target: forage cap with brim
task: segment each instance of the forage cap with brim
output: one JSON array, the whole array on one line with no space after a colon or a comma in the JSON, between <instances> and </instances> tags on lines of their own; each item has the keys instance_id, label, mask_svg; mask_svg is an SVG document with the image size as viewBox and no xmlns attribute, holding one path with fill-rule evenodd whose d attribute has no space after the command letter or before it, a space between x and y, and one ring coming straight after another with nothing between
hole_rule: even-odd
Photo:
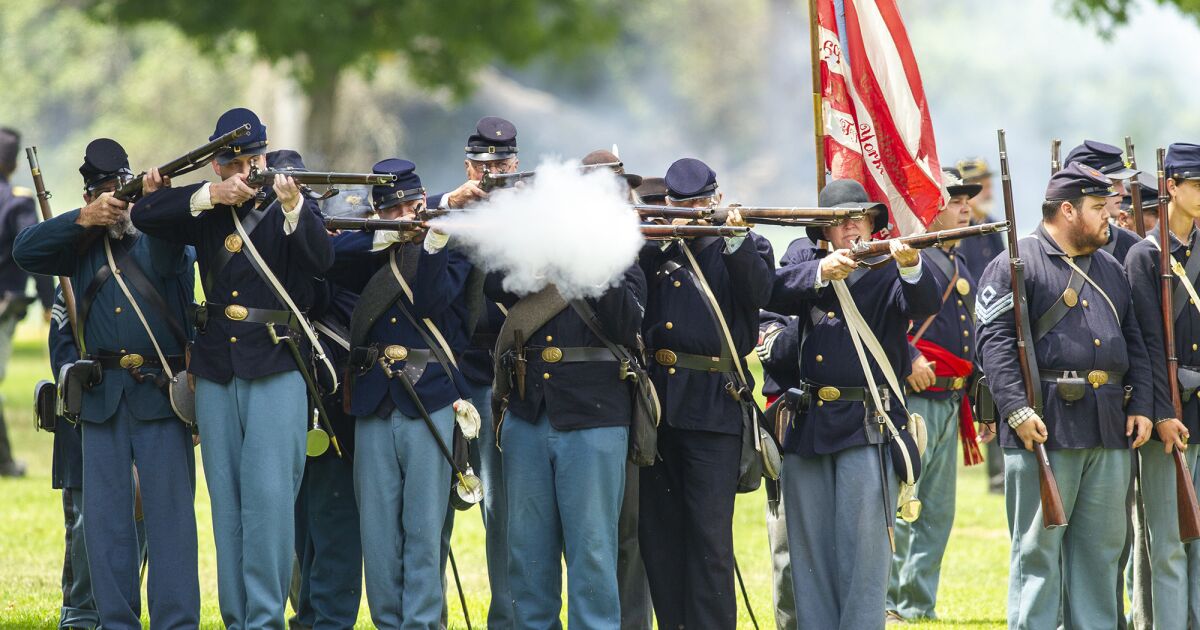
<instances>
[{"instance_id":1,"label":"forage cap with brim","mask_svg":"<svg viewBox=\"0 0 1200 630\"><path fill-rule=\"evenodd\" d=\"M1045 196L1045 201L1065 201L1074 200L1084 196L1105 197L1112 197L1118 194L1115 190L1111 179L1096 169L1080 162L1074 162L1061 169L1050 178Z\"/></svg>"},{"instance_id":2,"label":"forage cap with brim","mask_svg":"<svg viewBox=\"0 0 1200 630\"><path fill-rule=\"evenodd\" d=\"M245 108L235 108L223 113L218 120L213 135L208 139L212 141L246 124L250 124L250 133L236 139L229 145L215 154L215 158L219 164L223 165L239 157L246 155L259 155L267 153L267 129L254 112Z\"/></svg>"},{"instance_id":3,"label":"forage cap with brim","mask_svg":"<svg viewBox=\"0 0 1200 630\"><path fill-rule=\"evenodd\" d=\"M1125 163L1122 150L1114 145L1092 140L1085 140L1082 144L1075 147L1069 152L1064 163L1068 165L1077 162L1082 163L1099 171L1114 180L1123 180L1132 177L1138 173L1136 169L1128 168Z\"/></svg>"},{"instance_id":4,"label":"forage cap with brim","mask_svg":"<svg viewBox=\"0 0 1200 630\"><path fill-rule=\"evenodd\" d=\"M0 166L6 166L10 168L15 168L21 142L21 136L16 130L6 127L0 127Z\"/></svg>"},{"instance_id":5,"label":"forage cap with brim","mask_svg":"<svg viewBox=\"0 0 1200 630\"><path fill-rule=\"evenodd\" d=\"M323 215L331 217L350 218L367 218L374 212L371 203L372 187L367 185L352 185L350 186L337 186L340 193L321 202L321 211Z\"/></svg>"},{"instance_id":6,"label":"forage cap with brim","mask_svg":"<svg viewBox=\"0 0 1200 630\"><path fill-rule=\"evenodd\" d=\"M426 192L419 176L416 172L416 166L412 161L396 158L389 158L376 163L373 168L374 173L395 175L395 181L385 185L377 185L372 187L371 194L376 210L382 210L404 202L422 198Z\"/></svg>"},{"instance_id":7,"label":"forage cap with brim","mask_svg":"<svg viewBox=\"0 0 1200 630\"><path fill-rule=\"evenodd\" d=\"M300 154L293 150L283 149L267 153L265 157L268 168L281 169L288 169L298 171L308 171Z\"/></svg>"},{"instance_id":8,"label":"forage cap with brim","mask_svg":"<svg viewBox=\"0 0 1200 630\"><path fill-rule=\"evenodd\" d=\"M1157 212L1157 204L1159 192L1157 186L1157 181L1155 177L1143 172L1136 177L1136 184L1140 190L1141 201L1143 211ZM1127 193L1122 198L1120 206L1121 210L1128 211L1132 211L1132 195Z\"/></svg>"},{"instance_id":9,"label":"forage cap with brim","mask_svg":"<svg viewBox=\"0 0 1200 630\"><path fill-rule=\"evenodd\" d=\"M888 227L888 213L885 204L870 200L864 187L858 181L850 179L836 179L828 183L821 191L818 198L818 205L822 208L835 208L864 209L871 213L872 219L872 233L880 232ZM822 227L813 226L806 228L807 235L814 243L825 238Z\"/></svg>"},{"instance_id":10,"label":"forage cap with brim","mask_svg":"<svg viewBox=\"0 0 1200 630\"><path fill-rule=\"evenodd\" d=\"M989 165L985 159L978 157L960 159L955 165L963 180L969 182L989 177L993 175Z\"/></svg>"},{"instance_id":11,"label":"forage cap with brim","mask_svg":"<svg viewBox=\"0 0 1200 630\"><path fill-rule=\"evenodd\" d=\"M1164 161L1165 173L1167 177L1182 179L1200 179L1200 145L1185 143L1172 143L1168 148Z\"/></svg>"},{"instance_id":12,"label":"forage cap with brim","mask_svg":"<svg viewBox=\"0 0 1200 630\"><path fill-rule=\"evenodd\" d=\"M642 183L634 190L643 203L651 205L663 204L668 193L664 179L660 177L650 177L642 179Z\"/></svg>"},{"instance_id":13,"label":"forage cap with brim","mask_svg":"<svg viewBox=\"0 0 1200 630\"><path fill-rule=\"evenodd\" d=\"M686 201L714 196L718 189L715 172L701 160L693 158L682 158L672 163L668 169L664 178L664 182L667 189L667 196L674 202Z\"/></svg>"},{"instance_id":14,"label":"forage cap with brim","mask_svg":"<svg viewBox=\"0 0 1200 630\"><path fill-rule=\"evenodd\" d=\"M622 162L619 157L610 151L604 150L595 150L586 155L581 162L583 166L607 166L624 179L630 188L636 188L641 185L643 178L638 175L626 173Z\"/></svg>"},{"instance_id":15,"label":"forage cap with brim","mask_svg":"<svg viewBox=\"0 0 1200 630\"><path fill-rule=\"evenodd\" d=\"M946 167L942 169L943 173L943 182L950 197L965 195L972 199L982 191L982 184L970 184L964 183L959 170L955 168Z\"/></svg>"},{"instance_id":16,"label":"forage cap with brim","mask_svg":"<svg viewBox=\"0 0 1200 630\"><path fill-rule=\"evenodd\" d=\"M465 150L467 158L476 161L487 161L502 160L514 157L517 153L517 130L514 124L504 118L489 116L480 119L477 123L475 132L469 136Z\"/></svg>"},{"instance_id":17,"label":"forage cap with brim","mask_svg":"<svg viewBox=\"0 0 1200 630\"><path fill-rule=\"evenodd\" d=\"M86 146L83 164L79 167L79 171L83 178L85 187L89 191L93 190L100 185L113 179L132 177L127 154L123 147L114 140L107 138L101 138L93 140Z\"/></svg>"}]
</instances>

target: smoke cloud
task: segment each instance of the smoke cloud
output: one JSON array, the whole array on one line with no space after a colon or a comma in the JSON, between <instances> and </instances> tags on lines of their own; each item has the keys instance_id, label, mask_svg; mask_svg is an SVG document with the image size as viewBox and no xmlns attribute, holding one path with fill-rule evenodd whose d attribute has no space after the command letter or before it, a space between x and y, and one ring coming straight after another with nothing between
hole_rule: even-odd
<instances>
[{"instance_id":1,"label":"smoke cloud","mask_svg":"<svg viewBox=\"0 0 1200 630\"><path fill-rule=\"evenodd\" d=\"M487 202L466 210L433 220L430 225L452 236L452 242L464 250L474 263L487 271L505 274L503 288L518 295L533 293L550 284L555 285L565 298L597 297L618 283L624 270L634 263L643 243L638 215L630 210L622 185L609 170L580 171L576 162L549 160L537 167L537 177L519 187L492 191Z\"/></svg>"}]
</instances>

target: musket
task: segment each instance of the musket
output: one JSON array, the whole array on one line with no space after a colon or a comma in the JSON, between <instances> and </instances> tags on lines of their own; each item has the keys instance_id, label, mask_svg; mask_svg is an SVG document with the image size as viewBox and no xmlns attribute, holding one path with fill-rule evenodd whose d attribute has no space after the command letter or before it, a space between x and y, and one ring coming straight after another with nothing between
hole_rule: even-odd
<instances>
[{"instance_id":1,"label":"musket","mask_svg":"<svg viewBox=\"0 0 1200 630\"><path fill-rule=\"evenodd\" d=\"M1050 171L1052 176L1061 169L1060 152L1061 140L1056 138L1051 141L1051 162Z\"/></svg>"},{"instance_id":2,"label":"musket","mask_svg":"<svg viewBox=\"0 0 1200 630\"><path fill-rule=\"evenodd\" d=\"M387 219L365 218L333 217L326 217L322 220L327 230L334 231L414 231L425 230L428 226L425 221L414 219Z\"/></svg>"},{"instance_id":3,"label":"musket","mask_svg":"<svg viewBox=\"0 0 1200 630\"><path fill-rule=\"evenodd\" d=\"M1131 202L1131 206L1133 213L1135 230L1139 236L1145 237L1145 229L1143 223L1143 212L1140 185L1138 181L1138 177L1136 175L1129 180ZM1130 136L1125 136L1125 142L1126 152L1129 168L1137 170L1134 145Z\"/></svg>"},{"instance_id":4,"label":"musket","mask_svg":"<svg viewBox=\"0 0 1200 630\"><path fill-rule=\"evenodd\" d=\"M235 140L250 133L251 125L247 123L193 150L158 167L159 173L164 177L176 177L192 172L210 161L216 152L226 147ZM132 203L141 198L143 194L143 177L147 173L143 172L119 187L114 193L114 197Z\"/></svg>"},{"instance_id":5,"label":"musket","mask_svg":"<svg viewBox=\"0 0 1200 630\"><path fill-rule=\"evenodd\" d=\"M644 219L678 219L701 220L723 223L731 212L737 210L745 223L804 227L837 225L845 220L861 218L870 210L883 210L883 204L865 204L861 207L851 208L791 207L713 206L698 208L638 204L631 206Z\"/></svg>"},{"instance_id":6,"label":"musket","mask_svg":"<svg viewBox=\"0 0 1200 630\"><path fill-rule=\"evenodd\" d=\"M393 174L325 172L301 170L290 168L275 168L259 169L253 166L249 175L246 179L246 183L253 187L259 187L272 180L277 175L282 175L290 177L298 184L307 185L386 185L394 182L397 177Z\"/></svg>"},{"instance_id":7,"label":"musket","mask_svg":"<svg viewBox=\"0 0 1200 630\"><path fill-rule=\"evenodd\" d=\"M37 197L40 211L43 221L49 220L54 216L48 200L53 196L46 188L39 161L36 146L25 148ZM78 330L74 294L70 278L63 276L58 276L58 281L62 290L65 307L73 335L78 340L77 334Z\"/></svg>"},{"instance_id":8,"label":"musket","mask_svg":"<svg viewBox=\"0 0 1200 630\"><path fill-rule=\"evenodd\" d=\"M518 182L533 179L536 175L536 171L525 171L509 173L493 173L485 168L480 181L480 186L486 193L496 189L510 187ZM624 165L620 162L605 163L584 165L577 166L580 171L585 171L603 168L618 168Z\"/></svg>"},{"instance_id":9,"label":"musket","mask_svg":"<svg viewBox=\"0 0 1200 630\"><path fill-rule=\"evenodd\" d=\"M1040 384L1033 376L1033 362L1036 358L1029 355L1035 350L1030 343L1031 336L1028 318L1028 305L1024 281L1024 262L1021 258L1016 235L1015 211L1004 129L1000 129L998 133L1002 185L1006 219L1009 226L1007 234L1012 293L1014 304L1013 312L1016 331L1016 346L1019 366L1025 392L1026 404L1040 416L1043 412L1041 403ZM1051 529L1067 525L1067 519L1058 486L1052 470L1044 444L1035 441L1033 445L1039 471L1041 504L1044 528Z\"/></svg>"},{"instance_id":10,"label":"musket","mask_svg":"<svg viewBox=\"0 0 1200 630\"><path fill-rule=\"evenodd\" d=\"M643 236L648 240L666 240L678 238L713 237L729 237L744 236L749 232L749 227L735 226L687 225L670 225L642 224L640 228Z\"/></svg>"},{"instance_id":11,"label":"musket","mask_svg":"<svg viewBox=\"0 0 1200 630\"><path fill-rule=\"evenodd\" d=\"M905 244L915 249L924 249L968 238L1001 232L1008 231L1010 226L1008 222L1004 221L943 230L898 238L854 243L849 256L856 261L863 261L881 256L890 255L891 242L897 241Z\"/></svg>"},{"instance_id":12,"label":"musket","mask_svg":"<svg viewBox=\"0 0 1200 630\"><path fill-rule=\"evenodd\" d=\"M1182 404L1178 381L1178 358L1175 344L1174 315L1172 305L1172 288L1173 276L1180 275L1180 282L1191 282L1170 253L1169 220L1167 214L1169 195L1167 189L1164 163L1166 150L1160 148L1157 152L1157 171L1159 191L1158 205L1160 234L1158 239L1161 282L1161 313L1164 330L1164 348L1166 356L1168 385L1171 396L1175 418L1182 419ZM1182 451L1177 443L1172 449L1175 467L1179 533L1181 541L1186 543L1200 538L1200 508L1191 473Z\"/></svg>"}]
</instances>

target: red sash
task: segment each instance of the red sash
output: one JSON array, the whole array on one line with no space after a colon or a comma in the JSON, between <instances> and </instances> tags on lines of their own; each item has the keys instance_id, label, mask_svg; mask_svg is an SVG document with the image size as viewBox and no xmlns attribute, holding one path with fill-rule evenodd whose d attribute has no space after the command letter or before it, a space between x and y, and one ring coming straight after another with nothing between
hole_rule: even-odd
<instances>
[{"instance_id":1,"label":"red sash","mask_svg":"<svg viewBox=\"0 0 1200 630\"><path fill-rule=\"evenodd\" d=\"M923 338L917 340L915 346L927 360L934 362L935 373L936 377L965 378L971 375L975 369L973 363L958 356L937 344ZM960 437L965 465L969 466L978 464L984 461L979 445L969 398L965 391L961 401L959 418ZM946 391L942 388L932 387L927 391Z\"/></svg>"}]
</instances>

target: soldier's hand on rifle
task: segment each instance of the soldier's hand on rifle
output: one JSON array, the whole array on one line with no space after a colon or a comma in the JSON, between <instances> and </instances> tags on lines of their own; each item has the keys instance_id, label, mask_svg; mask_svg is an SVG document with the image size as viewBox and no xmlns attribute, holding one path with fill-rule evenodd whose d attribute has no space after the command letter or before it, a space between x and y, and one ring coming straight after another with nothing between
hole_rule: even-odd
<instances>
[{"instance_id":1,"label":"soldier's hand on rifle","mask_svg":"<svg viewBox=\"0 0 1200 630\"><path fill-rule=\"evenodd\" d=\"M849 276L857 267L858 263L851 258L849 250L841 249L833 252L821 260L819 269L820 279L824 281L839 280L843 280Z\"/></svg>"},{"instance_id":2,"label":"soldier's hand on rifle","mask_svg":"<svg viewBox=\"0 0 1200 630\"><path fill-rule=\"evenodd\" d=\"M890 247L892 256L900 267L913 267L917 265L919 261L919 251L904 243L898 240L893 240Z\"/></svg>"},{"instance_id":3,"label":"soldier's hand on rifle","mask_svg":"<svg viewBox=\"0 0 1200 630\"><path fill-rule=\"evenodd\" d=\"M483 190L478 182L473 180L468 180L453 191L448 193L447 200L448 206L452 208L460 208L464 207L472 201L486 199L489 194Z\"/></svg>"},{"instance_id":4,"label":"soldier's hand on rifle","mask_svg":"<svg viewBox=\"0 0 1200 630\"><path fill-rule=\"evenodd\" d=\"M122 218L127 207L127 202L115 198L112 192L105 192L81 209L76 223L84 227L100 227L112 225Z\"/></svg>"},{"instance_id":5,"label":"soldier's hand on rifle","mask_svg":"<svg viewBox=\"0 0 1200 630\"><path fill-rule=\"evenodd\" d=\"M936 362L929 361L923 355L919 355L912 365L912 372L906 380L914 392L921 392L932 386L936 380L935 368Z\"/></svg>"},{"instance_id":6,"label":"soldier's hand on rifle","mask_svg":"<svg viewBox=\"0 0 1200 630\"><path fill-rule=\"evenodd\" d=\"M239 206L256 195L255 190L246 183L244 174L238 173L220 182L210 184L209 193L211 202L215 205Z\"/></svg>"},{"instance_id":7,"label":"soldier's hand on rifle","mask_svg":"<svg viewBox=\"0 0 1200 630\"><path fill-rule=\"evenodd\" d=\"M996 423L990 423L976 422L977 442L980 444L987 444L993 441L997 436Z\"/></svg>"},{"instance_id":8,"label":"soldier's hand on rifle","mask_svg":"<svg viewBox=\"0 0 1200 630\"><path fill-rule=\"evenodd\" d=\"M1153 424L1147 416L1135 415L1128 415L1127 420L1126 433L1127 437L1135 435L1132 447L1136 449L1148 441Z\"/></svg>"},{"instance_id":9,"label":"soldier's hand on rifle","mask_svg":"<svg viewBox=\"0 0 1200 630\"><path fill-rule=\"evenodd\" d=\"M1169 454L1177 447L1185 450L1190 436L1186 427L1179 419L1171 418L1157 423L1154 427L1159 437L1165 445L1165 452Z\"/></svg>"},{"instance_id":10,"label":"soldier's hand on rifle","mask_svg":"<svg viewBox=\"0 0 1200 630\"><path fill-rule=\"evenodd\" d=\"M747 227L749 225L744 219L737 208L738 204L732 204L725 220L725 225L735 227Z\"/></svg>"},{"instance_id":11,"label":"soldier's hand on rifle","mask_svg":"<svg viewBox=\"0 0 1200 630\"><path fill-rule=\"evenodd\" d=\"M170 178L162 176L157 168L153 168L148 172L143 175L143 194L147 195L160 189L170 187Z\"/></svg>"},{"instance_id":12,"label":"soldier's hand on rifle","mask_svg":"<svg viewBox=\"0 0 1200 630\"><path fill-rule=\"evenodd\" d=\"M1015 430L1017 436L1022 442L1026 450L1033 451L1033 443L1045 443L1048 439L1048 434L1046 426L1039 416L1034 415L1017 426Z\"/></svg>"},{"instance_id":13,"label":"soldier's hand on rifle","mask_svg":"<svg viewBox=\"0 0 1200 630\"><path fill-rule=\"evenodd\" d=\"M276 173L273 184L273 189L283 209L290 211L298 206L300 201L300 191L298 186L292 177Z\"/></svg>"}]
</instances>

